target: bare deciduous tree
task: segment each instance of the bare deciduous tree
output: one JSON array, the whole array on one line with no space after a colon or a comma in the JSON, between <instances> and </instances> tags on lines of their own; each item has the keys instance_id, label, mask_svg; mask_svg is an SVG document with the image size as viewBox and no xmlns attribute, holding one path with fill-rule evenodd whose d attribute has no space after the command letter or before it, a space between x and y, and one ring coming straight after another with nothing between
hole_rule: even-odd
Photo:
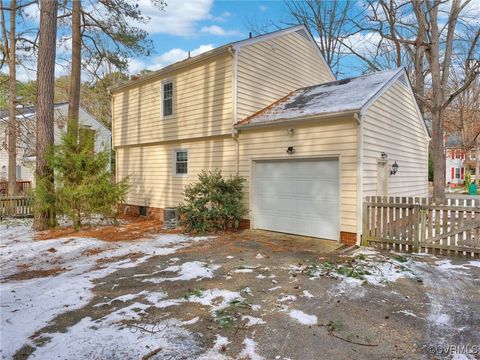
<instances>
[{"instance_id":1,"label":"bare deciduous tree","mask_svg":"<svg viewBox=\"0 0 480 360\"><path fill-rule=\"evenodd\" d=\"M361 31L374 31L393 45L397 54L404 53L409 54L409 63L412 70L415 94L423 111L432 114L432 142L431 146L434 163L434 201L441 202L445 197L445 163L444 140L444 122L446 110L452 102L469 87L479 74L480 64L478 52L480 31L477 21L468 22L470 0L453 0L449 2L438 0L408 1L385 0L367 2L369 10L365 22L356 24ZM454 54L465 66L462 76L456 84L449 82L453 67L452 58ZM401 56L397 56L398 65L405 65L401 60Z\"/></svg>"},{"instance_id":2,"label":"bare deciduous tree","mask_svg":"<svg viewBox=\"0 0 480 360\"><path fill-rule=\"evenodd\" d=\"M340 70L339 65L343 53L342 46L342 41L346 34L346 28L349 22L349 12L352 8L350 0L343 1L337 0L328 1L318 0L297 1L289 0L285 2L290 15L295 19L296 23L305 25L319 37L316 40L323 55L327 63L337 77Z\"/></svg>"}]
</instances>

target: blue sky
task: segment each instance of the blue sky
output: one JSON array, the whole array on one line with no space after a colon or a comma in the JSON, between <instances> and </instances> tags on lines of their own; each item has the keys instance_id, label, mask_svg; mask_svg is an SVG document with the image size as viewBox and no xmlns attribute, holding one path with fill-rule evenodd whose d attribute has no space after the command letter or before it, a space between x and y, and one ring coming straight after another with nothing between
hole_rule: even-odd
<instances>
[{"instance_id":1,"label":"blue sky","mask_svg":"<svg viewBox=\"0 0 480 360\"><path fill-rule=\"evenodd\" d=\"M229 1L195 0L186 1L172 0L167 0L167 6L163 12L150 5L147 1L141 2L143 13L151 18L150 22L145 27L154 43L155 50L151 57L132 59L130 66L130 72L136 72L145 67L153 70L166 65L174 60L178 61L185 57L190 50L194 55L226 43L246 38L251 30L251 24L266 24L269 20L285 18L285 10L283 1Z\"/></svg>"},{"instance_id":2,"label":"blue sky","mask_svg":"<svg viewBox=\"0 0 480 360\"><path fill-rule=\"evenodd\" d=\"M151 0L137 0L142 14L151 19L147 24L135 24L147 31L154 45L154 51L150 57L134 57L129 60L129 74L135 74L144 69L156 70L177 61L185 59L190 51L192 56L210 50L223 44L247 38L252 25L263 26L272 22L282 27L288 27L289 17L284 0L257 1L245 0L166 0L167 5L163 12L153 5ZM367 57L376 52L381 36L377 33L367 31L351 35L348 39L350 46ZM64 33L63 43L57 45L57 59L56 76L69 74L70 43L69 34ZM365 64L353 55L342 56L339 77L357 75L365 70ZM21 67L17 67L18 79L23 81L35 78L36 62L28 53L26 63L32 70L27 70ZM28 7L26 11L29 16L27 27L38 27L39 17L38 5L34 4ZM477 23L480 16L480 0L474 0L469 5L470 17L469 21ZM98 9L98 0L82 0L83 8L90 7L91 11ZM363 16L362 1L357 0L353 11L359 16ZM446 3L443 7L448 11L450 5ZM395 65L385 64L386 69ZM275 30L272 25L269 30ZM6 67L1 72L8 71Z\"/></svg>"},{"instance_id":3,"label":"blue sky","mask_svg":"<svg viewBox=\"0 0 480 360\"><path fill-rule=\"evenodd\" d=\"M149 33L149 38L154 42L154 50L151 56L131 58L129 64L129 73L134 74L144 69L155 70L188 57L188 51L195 55L227 43L247 38L252 24L264 25L270 20L277 20L285 17L285 6L282 0L258 1L239 0L235 1L191 0L166 0L167 5L163 11L153 5L151 0L138 0L142 14L150 18L148 24L137 24ZM70 54L70 40L66 39L63 44L57 46L57 59L56 76L68 74L68 66ZM22 27L38 28L39 18L39 7L35 4L26 8L28 23ZM35 63L33 59L25 64L32 70L24 69L19 65L17 78L23 82L35 78ZM84 7L94 5L96 0L81 0ZM6 65L2 72L8 71ZM17 24L21 28L23 24Z\"/></svg>"}]
</instances>

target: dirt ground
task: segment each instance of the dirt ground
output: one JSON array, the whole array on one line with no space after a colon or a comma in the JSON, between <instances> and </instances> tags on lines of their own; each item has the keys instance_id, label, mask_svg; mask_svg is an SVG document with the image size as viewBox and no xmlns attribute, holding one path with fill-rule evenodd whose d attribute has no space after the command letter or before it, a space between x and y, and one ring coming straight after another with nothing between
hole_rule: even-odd
<instances>
[{"instance_id":1,"label":"dirt ground","mask_svg":"<svg viewBox=\"0 0 480 360\"><path fill-rule=\"evenodd\" d=\"M477 348L480 344L480 261L397 254L368 250L343 250L336 242L249 230L236 234L222 234L210 239L189 243L167 254L154 254L139 247L115 256L108 256L108 251L97 245L83 250L82 257L95 256L95 265L80 276L102 270L112 262L128 261L128 265L99 277L91 277L90 300L71 310L67 308L29 336L25 344L15 350L12 358L89 359L401 359L480 358ZM23 259L22 266L2 280L2 284L19 284L44 280L44 276L57 276L56 269L71 271L64 263L51 265L52 271L32 279L29 263ZM134 350L121 343L125 333L133 335L137 342ZM456 355L459 346L465 346L469 354ZM2 316L16 309L2 305ZM102 237L95 235L85 232L82 236ZM10 286L1 291L16 291ZM53 249L61 253L58 243ZM114 330L106 334L113 323ZM51 251L46 256L58 255Z\"/></svg>"}]
</instances>

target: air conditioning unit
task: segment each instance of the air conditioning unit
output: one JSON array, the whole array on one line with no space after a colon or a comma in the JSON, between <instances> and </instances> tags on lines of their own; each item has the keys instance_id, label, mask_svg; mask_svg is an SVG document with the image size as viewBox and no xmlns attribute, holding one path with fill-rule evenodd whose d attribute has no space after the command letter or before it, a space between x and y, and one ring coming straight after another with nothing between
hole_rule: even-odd
<instances>
[{"instance_id":1,"label":"air conditioning unit","mask_svg":"<svg viewBox=\"0 0 480 360\"><path fill-rule=\"evenodd\" d=\"M169 229L177 227L179 222L179 215L178 208L165 208L164 211L164 224L165 228Z\"/></svg>"}]
</instances>

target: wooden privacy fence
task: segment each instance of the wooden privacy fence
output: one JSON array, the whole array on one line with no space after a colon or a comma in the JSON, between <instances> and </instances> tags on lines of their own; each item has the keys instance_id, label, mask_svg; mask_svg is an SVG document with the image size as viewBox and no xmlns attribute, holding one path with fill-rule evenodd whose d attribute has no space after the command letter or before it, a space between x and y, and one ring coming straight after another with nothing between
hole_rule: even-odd
<instances>
[{"instance_id":1,"label":"wooden privacy fence","mask_svg":"<svg viewBox=\"0 0 480 360\"><path fill-rule=\"evenodd\" d=\"M31 181L17 181L16 184L16 193L20 195L24 195L28 193L32 188L32 186ZM6 196L8 193L8 182L4 181L0 181L0 196Z\"/></svg>"},{"instance_id":2,"label":"wooden privacy fence","mask_svg":"<svg viewBox=\"0 0 480 360\"><path fill-rule=\"evenodd\" d=\"M26 217L33 216L33 210L34 202L33 197L29 196L0 196L0 218L9 216L16 217Z\"/></svg>"},{"instance_id":3,"label":"wooden privacy fence","mask_svg":"<svg viewBox=\"0 0 480 360\"><path fill-rule=\"evenodd\" d=\"M453 198L447 198L443 204L434 204L430 198L392 197L368 196L363 205L363 218L362 245L376 245L383 248L414 252L426 252L478 256L480 252L480 199L470 198L463 199Z\"/></svg>"}]
</instances>

